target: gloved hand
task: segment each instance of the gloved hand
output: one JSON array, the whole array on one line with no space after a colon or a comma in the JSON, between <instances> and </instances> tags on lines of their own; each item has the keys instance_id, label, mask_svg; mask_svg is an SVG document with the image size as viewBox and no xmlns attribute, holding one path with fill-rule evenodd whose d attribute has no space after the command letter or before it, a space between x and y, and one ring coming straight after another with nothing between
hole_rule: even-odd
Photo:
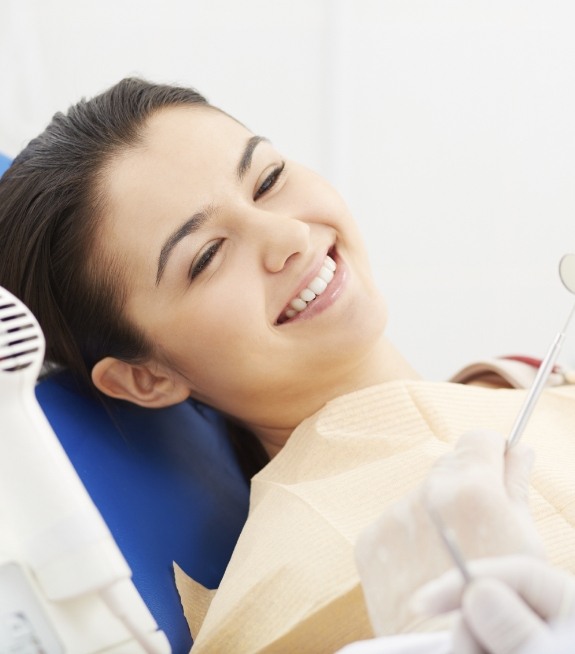
<instances>
[{"instance_id":1,"label":"gloved hand","mask_svg":"<svg viewBox=\"0 0 575 654\"><path fill-rule=\"evenodd\" d=\"M385 511L379 519L361 534L356 547L356 560L370 617L375 634L379 636L416 629L422 618L409 611L409 601L416 589L451 568L453 564L430 519L427 507L429 503L454 533L461 550L467 559L521 552L543 556L543 548L529 513L527 503L529 474L533 458L531 450L521 444L505 453L505 439L501 434L485 431L477 431L463 435L452 452L440 458L431 470L425 484Z\"/></svg>"},{"instance_id":2,"label":"gloved hand","mask_svg":"<svg viewBox=\"0 0 575 654\"><path fill-rule=\"evenodd\" d=\"M453 651L463 654L486 652L493 654L542 654L575 651L575 622L572 627L569 649L561 650L560 642L566 634L556 633L548 626L550 622L563 620L575 616L575 579L572 575L554 568L541 560L528 556L515 555L474 561L468 565L473 579L465 588L461 576L456 570L452 570L425 586L415 595L412 603L416 610L428 615L435 615L461 608L461 618L453 631Z\"/></svg>"}]
</instances>

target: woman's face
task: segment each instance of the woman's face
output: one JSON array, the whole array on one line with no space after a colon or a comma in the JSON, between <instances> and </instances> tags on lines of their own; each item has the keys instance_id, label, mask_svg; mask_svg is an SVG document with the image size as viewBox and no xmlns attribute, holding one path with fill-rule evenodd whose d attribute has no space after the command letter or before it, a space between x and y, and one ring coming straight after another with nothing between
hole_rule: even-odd
<instances>
[{"instance_id":1,"label":"woman's face","mask_svg":"<svg viewBox=\"0 0 575 654\"><path fill-rule=\"evenodd\" d=\"M234 416L255 428L291 427L347 387L382 335L386 317L384 305L372 281L365 251L351 215L339 195L317 174L283 157L267 140L259 138L222 112L206 107L178 107L157 112L148 122L142 143L119 157L107 171L105 190L109 202L99 245L122 262L128 286L126 316L144 332L155 348L154 359L159 368L169 369L177 383L186 385L191 395ZM331 268L336 267L333 278L321 268ZM300 295L295 310L289 306Z\"/></svg>"}]
</instances>

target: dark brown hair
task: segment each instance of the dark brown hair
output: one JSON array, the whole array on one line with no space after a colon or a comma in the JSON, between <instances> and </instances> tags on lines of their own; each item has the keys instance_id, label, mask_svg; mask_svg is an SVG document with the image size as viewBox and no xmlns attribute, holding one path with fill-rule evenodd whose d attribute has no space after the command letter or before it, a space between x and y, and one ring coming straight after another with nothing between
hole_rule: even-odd
<instances>
[{"instance_id":1,"label":"dark brown hair","mask_svg":"<svg viewBox=\"0 0 575 654\"><path fill-rule=\"evenodd\" d=\"M66 114L57 113L43 133L29 143L0 180L0 284L21 299L37 317L46 337L46 360L63 366L90 382L90 370L94 363L106 355L135 363L149 355L151 348L140 331L126 321L122 311L125 294L118 266L110 261L93 263L95 251L95 235L105 202L101 189L102 174L109 162L122 151L138 145L147 120L154 112L169 106L188 105L209 106L205 98L193 89L154 84L129 77L101 94L72 106Z\"/></svg>"}]
</instances>

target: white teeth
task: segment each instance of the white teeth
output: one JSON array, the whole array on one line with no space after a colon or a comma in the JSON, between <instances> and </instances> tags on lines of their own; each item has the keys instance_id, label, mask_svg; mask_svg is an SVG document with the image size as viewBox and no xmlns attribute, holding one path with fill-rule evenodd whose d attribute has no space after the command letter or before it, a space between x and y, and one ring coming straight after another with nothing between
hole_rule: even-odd
<instances>
[{"instance_id":1,"label":"white teeth","mask_svg":"<svg viewBox=\"0 0 575 654\"><path fill-rule=\"evenodd\" d=\"M295 297L290 303L290 306L297 311L300 312L307 306L307 302L299 297Z\"/></svg>"},{"instance_id":2,"label":"white teeth","mask_svg":"<svg viewBox=\"0 0 575 654\"><path fill-rule=\"evenodd\" d=\"M299 297L307 303L314 299L315 299L316 295L314 292L307 288L300 292Z\"/></svg>"},{"instance_id":3,"label":"white teeth","mask_svg":"<svg viewBox=\"0 0 575 654\"><path fill-rule=\"evenodd\" d=\"M328 285L333 279L336 268L336 263L331 257L326 256L318 275L309 283L307 287L300 292L298 296L291 301L285 312L285 317L288 319L292 318L305 309L308 303L324 292Z\"/></svg>"},{"instance_id":4,"label":"white teeth","mask_svg":"<svg viewBox=\"0 0 575 654\"><path fill-rule=\"evenodd\" d=\"M327 286L327 282L320 278L321 277L316 277L310 282L308 287L317 295L320 295L325 290Z\"/></svg>"},{"instance_id":5,"label":"white teeth","mask_svg":"<svg viewBox=\"0 0 575 654\"><path fill-rule=\"evenodd\" d=\"M327 283L328 283L333 279L334 273L333 271L324 266L321 268L318 276L322 279Z\"/></svg>"}]
</instances>

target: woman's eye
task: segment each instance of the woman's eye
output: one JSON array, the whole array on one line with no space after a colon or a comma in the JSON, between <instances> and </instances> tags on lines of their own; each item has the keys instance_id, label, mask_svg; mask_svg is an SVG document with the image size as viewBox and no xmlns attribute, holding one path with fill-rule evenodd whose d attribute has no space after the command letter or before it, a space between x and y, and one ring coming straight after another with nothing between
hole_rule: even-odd
<instances>
[{"instance_id":1,"label":"woman's eye","mask_svg":"<svg viewBox=\"0 0 575 654\"><path fill-rule=\"evenodd\" d=\"M220 248L223 242L223 239L212 244L195 258L190 268L189 277L191 281L199 275L208 267Z\"/></svg>"},{"instance_id":2,"label":"woman's eye","mask_svg":"<svg viewBox=\"0 0 575 654\"><path fill-rule=\"evenodd\" d=\"M285 166L285 162L282 162L280 165L273 169L271 173L267 176L263 182L257 190L253 198L255 201L269 191L277 182L284 170Z\"/></svg>"}]
</instances>

